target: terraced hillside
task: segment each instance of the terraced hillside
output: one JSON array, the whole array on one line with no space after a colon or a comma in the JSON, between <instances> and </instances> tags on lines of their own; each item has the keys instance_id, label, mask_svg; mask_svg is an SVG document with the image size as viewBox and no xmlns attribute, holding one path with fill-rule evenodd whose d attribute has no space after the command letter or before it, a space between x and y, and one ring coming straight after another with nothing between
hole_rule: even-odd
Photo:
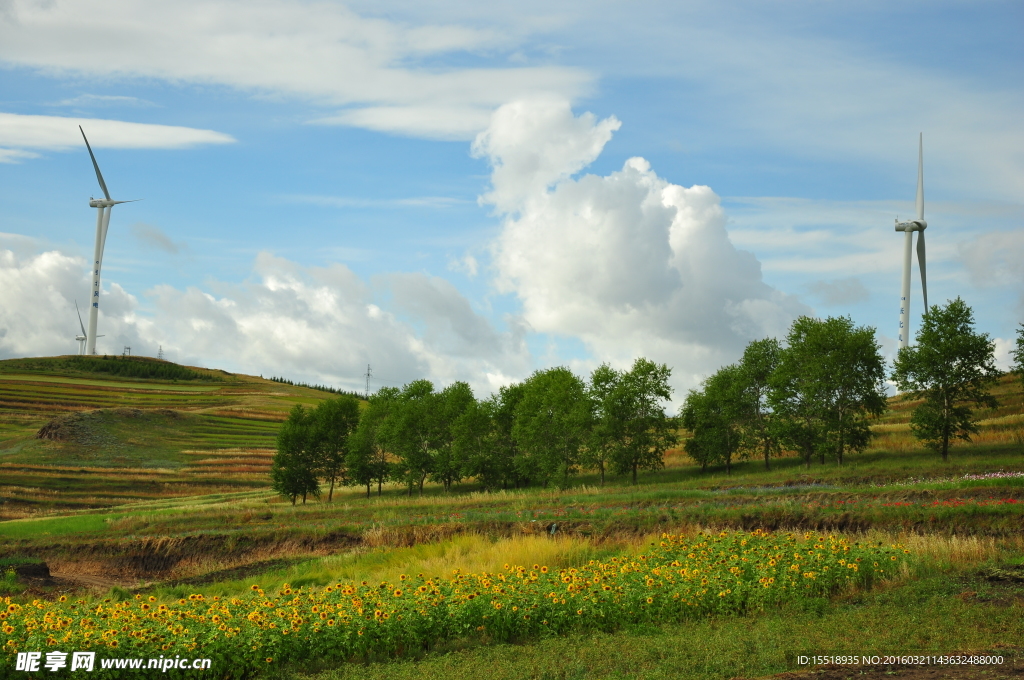
<instances>
[{"instance_id":1,"label":"terraced hillside","mask_svg":"<svg viewBox=\"0 0 1024 680\"><path fill-rule=\"evenodd\" d=\"M65 509L108 506L133 501L265 487L278 426L295 403L313 404L330 395L319 391L221 371L183 367L147 358L86 360L82 357L0 360L0 519ZM170 375L177 377L131 377L131 374Z\"/></svg>"}]
</instances>

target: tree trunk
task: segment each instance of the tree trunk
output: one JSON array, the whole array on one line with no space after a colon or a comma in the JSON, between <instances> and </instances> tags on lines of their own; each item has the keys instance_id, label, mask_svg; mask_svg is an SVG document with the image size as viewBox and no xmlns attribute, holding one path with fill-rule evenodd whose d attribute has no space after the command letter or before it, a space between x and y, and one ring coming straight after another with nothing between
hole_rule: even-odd
<instances>
[{"instance_id":1,"label":"tree trunk","mask_svg":"<svg viewBox=\"0 0 1024 680\"><path fill-rule=\"evenodd\" d=\"M764 445L764 458L766 470L770 470L770 442L767 440L765 440Z\"/></svg>"},{"instance_id":2,"label":"tree trunk","mask_svg":"<svg viewBox=\"0 0 1024 680\"><path fill-rule=\"evenodd\" d=\"M371 483L369 480L366 485L366 491L368 500L369 499L371 495Z\"/></svg>"},{"instance_id":3,"label":"tree trunk","mask_svg":"<svg viewBox=\"0 0 1024 680\"><path fill-rule=\"evenodd\" d=\"M638 466L634 463L632 467L632 481L634 486L638 485L637 484L637 468Z\"/></svg>"},{"instance_id":4,"label":"tree trunk","mask_svg":"<svg viewBox=\"0 0 1024 680\"><path fill-rule=\"evenodd\" d=\"M335 478L332 477L330 481L330 486L329 493L328 502L332 502L333 498L333 491L335 484Z\"/></svg>"}]
</instances>

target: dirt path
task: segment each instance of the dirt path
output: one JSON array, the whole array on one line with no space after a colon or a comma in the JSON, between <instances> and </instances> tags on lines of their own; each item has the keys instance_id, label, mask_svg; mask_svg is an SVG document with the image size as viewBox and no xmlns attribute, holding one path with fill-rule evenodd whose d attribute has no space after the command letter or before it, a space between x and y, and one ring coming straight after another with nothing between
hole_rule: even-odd
<instances>
[{"instance_id":1,"label":"dirt path","mask_svg":"<svg viewBox=\"0 0 1024 680\"><path fill-rule=\"evenodd\" d=\"M50 577L59 590L89 590L95 593L105 593L114 587L131 588L138 587L138 583L134 581L119 580L95 575L53 571Z\"/></svg>"}]
</instances>

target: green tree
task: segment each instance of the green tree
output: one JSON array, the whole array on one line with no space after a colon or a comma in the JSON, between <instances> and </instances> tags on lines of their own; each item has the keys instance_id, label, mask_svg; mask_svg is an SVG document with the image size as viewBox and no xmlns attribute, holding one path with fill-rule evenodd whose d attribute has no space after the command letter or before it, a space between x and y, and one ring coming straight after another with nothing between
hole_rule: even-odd
<instances>
[{"instance_id":1,"label":"green tree","mask_svg":"<svg viewBox=\"0 0 1024 680\"><path fill-rule=\"evenodd\" d=\"M770 380L769 404L776 418L775 429L782 445L799 453L805 465L809 467L814 454L819 451L824 455L823 446L827 440L823 417L823 392L828 375L824 373L813 348L814 343L805 342L808 334L812 334L818 320L807 317L799 317L793 324L787 337L788 346L783 349L777 367Z\"/></svg>"},{"instance_id":2,"label":"green tree","mask_svg":"<svg viewBox=\"0 0 1024 680\"><path fill-rule=\"evenodd\" d=\"M378 487L378 497L382 492L382 485L391 477L391 465L388 460L388 454L384 426L394 410L401 392L396 388L384 387L370 397L368 405L361 417L357 427L350 437L348 456L346 460L350 480L355 484L365 485L368 498L371 491L371 484L376 483Z\"/></svg>"},{"instance_id":3,"label":"green tree","mask_svg":"<svg viewBox=\"0 0 1024 680\"><path fill-rule=\"evenodd\" d=\"M637 484L638 469L656 470L664 465L664 452L677 441L672 419L666 416L663 404L671 398L671 388L667 382L672 372L665 364L659 365L644 358L637 358L630 370L613 375L598 375L597 423L594 429L598 443L609 452L612 471L617 474L631 474L633 484ZM596 374L616 373L609 368L604 367L597 369Z\"/></svg>"},{"instance_id":4,"label":"green tree","mask_svg":"<svg viewBox=\"0 0 1024 680\"><path fill-rule=\"evenodd\" d=\"M419 492L422 496L424 483L434 469L434 455L437 443L438 394L434 392L432 383L424 378L407 384L402 390L392 412L384 423L385 439L389 449L398 459L395 465L395 472L407 483L410 496L414 488L418 486Z\"/></svg>"},{"instance_id":5,"label":"green tree","mask_svg":"<svg viewBox=\"0 0 1024 680\"><path fill-rule=\"evenodd\" d=\"M994 407L998 402L986 391L997 379L999 373L994 364L994 343L986 333L975 333L973 311L959 297L944 306L934 305L925 313L915 339L917 345L900 349L895 362L892 378L908 399L924 399L911 416L911 428L915 436L929 448L941 454L943 461L947 461L950 443L954 440L970 441L970 435L978 432L972 405Z\"/></svg>"},{"instance_id":6,"label":"green tree","mask_svg":"<svg viewBox=\"0 0 1024 680\"><path fill-rule=\"evenodd\" d=\"M731 474L731 467L734 456L740 450L743 438L740 424L749 407L745 402L750 398L744 390L742 370L736 365L730 365L722 368L703 382L700 390L691 390L680 410L680 422L691 434L684 444L687 454L705 469L711 464L721 463L726 466L727 474Z\"/></svg>"},{"instance_id":7,"label":"green tree","mask_svg":"<svg viewBox=\"0 0 1024 680\"><path fill-rule=\"evenodd\" d=\"M827 445L842 465L847 452L863 451L870 439L869 416L877 416L884 412L887 403L885 389L886 367L877 342L874 328L864 326L855 327L850 317L829 317L818 325L813 341L820 351L819 357L825 382L823 410Z\"/></svg>"},{"instance_id":8,"label":"green tree","mask_svg":"<svg viewBox=\"0 0 1024 680\"><path fill-rule=\"evenodd\" d=\"M468 404L466 409L453 424L453 440L452 444L454 457L461 463L461 474L465 477L474 477L488 491L500 488L507 480L507 471L503 464L497 431L493 417L496 399L493 394L490 399L480 402L474 401Z\"/></svg>"},{"instance_id":9,"label":"green tree","mask_svg":"<svg viewBox=\"0 0 1024 680\"><path fill-rule=\"evenodd\" d=\"M581 461L581 452L588 439L592 420L591 403L582 380L565 367L558 367L536 372L524 383L524 394L516 409L513 434L526 453L545 484L558 477L560 486L567 486L569 477L578 471Z\"/></svg>"},{"instance_id":10,"label":"green tree","mask_svg":"<svg viewBox=\"0 0 1024 680\"><path fill-rule=\"evenodd\" d=\"M318 498L320 494L319 481L317 477L317 461L313 434L314 424L311 412L304 409L301 404L296 404L279 430L277 438L277 450L272 462L271 472L272 488L284 497L289 498L294 506L299 495L305 505L308 494Z\"/></svg>"},{"instance_id":11,"label":"green tree","mask_svg":"<svg viewBox=\"0 0 1024 680\"><path fill-rule=\"evenodd\" d=\"M584 464L588 467L599 471L602 487L604 484L607 470L619 438L618 423L614 408L614 394L621 381L621 374L607 364L603 364L592 372L587 390L591 400L594 416L592 435L584 456Z\"/></svg>"},{"instance_id":12,"label":"green tree","mask_svg":"<svg viewBox=\"0 0 1024 680\"><path fill-rule=\"evenodd\" d=\"M499 392L490 398L488 409L493 428L493 443L492 454L494 458L493 464L502 478L502 488L527 486L537 477L538 472L528 457L524 456L515 433L516 414L518 407L524 396L526 389L522 382L500 387Z\"/></svg>"},{"instance_id":13,"label":"green tree","mask_svg":"<svg viewBox=\"0 0 1024 680\"><path fill-rule=\"evenodd\" d=\"M349 451L349 440L351 433L356 430L359 420L359 401L350 394L321 401L314 410L311 416L313 428L312 447L316 451L318 474L329 481L330 485L328 497L329 502L333 500L333 492L336 483L346 484L347 469L346 462Z\"/></svg>"},{"instance_id":14,"label":"green tree","mask_svg":"<svg viewBox=\"0 0 1024 680\"><path fill-rule=\"evenodd\" d=\"M782 348L776 338L767 338L749 343L744 352L740 364L742 387L747 397L744 402L748 410L742 415L741 422L743 429L744 445L761 453L764 459L766 470L770 470L770 458L780 449L777 419L769 404L772 377L777 369L781 360Z\"/></svg>"},{"instance_id":15,"label":"green tree","mask_svg":"<svg viewBox=\"0 0 1024 680\"><path fill-rule=\"evenodd\" d=\"M437 394L432 404L431 425L434 430L432 437L434 453L430 478L442 484L446 492L450 491L451 485L461 480L463 475L464 462L460 454L466 454L465 447L455 447L456 433L456 423L476 402L473 392L467 383L459 381L452 384Z\"/></svg>"},{"instance_id":16,"label":"green tree","mask_svg":"<svg viewBox=\"0 0 1024 680\"><path fill-rule=\"evenodd\" d=\"M872 327L855 327L850 317L830 317L823 320L804 316L794 322L787 337L787 347L782 351L778 367L773 375L769 401L777 415L786 422L780 423L779 431L792 447L800 451L807 466L816 451L824 464L827 451L833 453L839 464L843 463L847 452L862 450L869 440L868 416L881 414L886 404L884 387L885 367Z\"/></svg>"}]
</instances>

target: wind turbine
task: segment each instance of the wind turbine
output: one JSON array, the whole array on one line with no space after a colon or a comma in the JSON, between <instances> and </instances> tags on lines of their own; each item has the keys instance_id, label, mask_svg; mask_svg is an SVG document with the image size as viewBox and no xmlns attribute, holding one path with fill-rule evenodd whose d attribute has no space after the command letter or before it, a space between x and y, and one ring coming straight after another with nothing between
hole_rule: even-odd
<instances>
[{"instance_id":1,"label":"wind turbine","mask_svg":"<svg viewBox=\"0 0 1024 680\"><path fill-rule=\"evenodd\" d=\"M79 341L80 346L78 355L85 355L87 336L86 330L82 321L81 315L77 305L77 301L75 301L76 309L80 323L81 335L76 336L76 341Z\"/></svg>"},{"instance_id":2,"label":"wind turbine","mask_svg":"<svg viewBox=\"0 0 1024 680\"><path fill-rule=\"evenodd\" d=\"M79 355L85 355L86 349L87 333L81 317L80 311L77 305L77 299L75 303L81 330L81 334L75 338L80 344ZM96 337L103 337L102 334Z\"/></svg>"},{"instance_id":3,"label":"wind turbine","mask_svg":"<svg viewBox=\"0 0 1024 680\"><path fill-rule=\"evenodd\" d=\"M909 221L901 222L897 218L895 222L895 230L905 232L900 310L899 335L899 348L909 347L910 289L912 258L912 233L918 231L917 250L918 260L920 269L925 313L928 311L926 280L926 260L924 231L927 227L927 223L924 219L923 160L923 132L919 137L919 160L916 205L917 219Z\"/></svg>"},{"instance_id":4,"label":"wind turbine","mask_svg":"<svg viewBox=\"0 0 1024 680\"><path fill-rule=\"evenodd\" d=\"M100 287L100 276L103 254L111 210L113 205L134 201L116 201L112 200L86 136L83 129L79 126L91 158L99 184L105 198L101 199L90 199L89 206L98 208L92 279L91 304L89 312L89 326L86 335L87 348L85 353L89 355L96 354L95 345L96 345Z\"/></svg>"}]
</instances>

